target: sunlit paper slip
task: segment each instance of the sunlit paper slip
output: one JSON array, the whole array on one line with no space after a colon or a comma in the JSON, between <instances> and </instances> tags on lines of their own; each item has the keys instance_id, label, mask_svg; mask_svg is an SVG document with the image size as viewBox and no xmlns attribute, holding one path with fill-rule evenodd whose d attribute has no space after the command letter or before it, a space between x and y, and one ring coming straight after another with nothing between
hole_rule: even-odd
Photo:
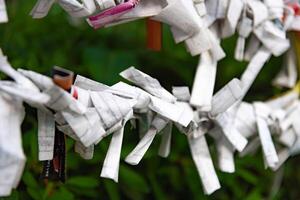
<instances>
[{"instance_id":1,"label":"sunlit paper slip","mask_svg":"<svg viewBox=\"0 0 300 200\"><path fill-rule=\"evenodd\" d=\"M204 52L200 57L199 63L195 76L190 103L195 106L199 108L202 111L209 111L211 110L212 98L215 80L217 68L217 61L213 59L209 52Z\"/></svg>"},{"instance_id":2,"label":"sunlit paper slip","mask_svg":"<svg viewBox=\"0 0 300 200\"><path fill-rule=\"evenodd\" d=\"M244 56L246 41L247 37L248 38L252 31L252 24L253 20L245 16L243 16L238 27L238 31L239 35L236 46L235 53L235 59L239 61L243 61L245 56Z\"/></svg>"},{"instance_id":3,"label":"sunlit paper slip","mask_svg":"<svg viewBox=\"0 0 300 200\"><path fill-rule=\"evenodd\" d=\"M188 137L189 144L192 154L193 159L197 168L198 172L200 175L204 190L206 194L210 194L212 193L221 187L216 173L214 169L213 163L211 158L210 155L209 149L206 141L205 136L201 136L197 138L192 138Z\"/></svg>"},{"instance_id":4,"label":"sunlit paper slip","mask_svg":"<svg viewBox=\"0 0 300 200\"><path fill-rule=\"evenodd\" d=\"M236 114L236 117L234 121L234 126L244 137L249 138L254 135L255 135L257 131L256 126L256 118L253 106L252 104L246 102L242 102L240 105Z\"/></svg>"},{"instance_id":5,"label":"sunlit paper slip","mask_svg":"<svg viewBox=\"0 0 300 200\"><path fill-rule=\"evenodd\" d=\"M123 139L124 131L124 127L127 121L133 117L133 111L130 111L124 120L122 120L122 127L113 134L108 151L105 158L100 176L103 177L112 179L116 182L118 182L118 178L120 161L121 151Z\"/></svg>"},{"instance_id":6,"label":"sunlit paper slip","mask_svg":"<svg viewBox=\"0 0 300 200\"><path fill-rule=\"evenodd\" d=\"M130 81L136 85L139 86L151 94L155 96L164 100L172 103L176 101L176 98L170 93L166 90L160 85L159 81L140 71L133 67L130 67L119 74L122 76L122 77Z\"/></svg>"},{"instance_id":7,"label":"sunlit paper slip","mask_svg":"<svg viewBox=\"0 0 300 200\"><path fill-rule=\"evenodd\" d=\"M221 139L217 140L217 144L218 158L218 163L219 169L223 172L229 173L233 173L235 172L234 155L235 149L234 147L223 134L221 137Z\"/></svg>"},{"instance_id":8,"label":"sunlit paper slip","mask_svg":"<svg viewBox=\"0 0 300 200\"><path fill-rule=\"evenodd\" d=\"M248 142L247 139L239 135L239 134L234 128L226 127L217 127L214 129L208 132L212 135L217 135L213 137L215 138L218 152L218 159L219 167L223 172L232 173L235 171L234 158L234 153L237 147L241 152L245 147ZM227 129L232 129L235 131L230 132L229 133ZM228 137L230 137L235 138L229 140Z\"/></svg>"},{"instance_id":9,"label":"sunlit paper slip","mask_svg":"<svg viewBox=\"0 0 300 200\"><path fill-rule=\"evenodd\" d=\"M198 20L197 15L195 19L195 16L190 12L194 12L196 10L190 10L190 9L189 5L192 3L191 0L186 1L182 0L168 0L167 2L167 6L164 7L157 15L153 16L153 18L152 19L168 24L171 28L172 33L174 37L176 43L182 42L198 33L200 31L199 28L197 20Z\"/></svg>"},{"instance_id":10,"label":"sunlit paper slip","mask_svg":"<svg viewBox=\"0 0 300 200\"><path fill-rule=\"evenodd\" d=\"M214 140L214 142L216 146L218 154L218 165L219 169L223 172L229 173L233 173L235 170L234 155L235 149L227 139L225 135L224 135L222 131L219 127L215 126L214 128L210 129L208 133Z\"/></svg>"},{"instance_id":11,"label":"sunlit paper slip","mask_svg":"<svg viewBox=\"0 0 300 200\"><path fill-rule=\"evenodd\" d=\"M270 167L275 167L279 160L278 157L274 144L272 140L271 134L267 124L266 119L267 118L270 111L263 104L259 103L255 103L254 106L256 114L256 119L258 131L264 155L264 157L269 168Z\"/></svg>"},{"instance_id":12,"label":"sunlit paper slip","mask_svg":"<svg viewBox=\"0 0 300 200\"><path fill-rule=\"evenodd\" d=\"M0 23L3 23L8 22L8 18L6 9L5 0L0 0Z\"/></svg>"},{"instance_id":13,"label":"sunlit paper slip","mask_svg":"<svg viewBox=\"0 0 300 200\"><path fill-rule=\"evenodd\" d=\"M219 166L222 171L231 173L234 172L234 162L233 158L235 147L240 151L243 150L247 143L247 140L236 131L233 131L233 128L231 124L231 116L226 114L227 110L231 107L236 103L240 101L243 93L242 90L241 83L238 79L234 79L230 82L214 95L212 99L212 109L209 113L209 116L216 122L221 126L215 127L213 133L209 131L215 138L219 153Z\"/></svg>"},{"instance_id":14,"label":"sunlit paper slip","mask_svg":"<svg viewBox=\"0 0 300 200\"><path fill-rule=\"evenodd\" d=\"M220 188L220 184L216 173L214 167L210 154L208 146L205 137L205 128L198 127L198 119L196 119L197 114L195 114L193 120L190 125L191 127L184 128L177 124L179 126L179 130L186 135L188 140L191 153L198 172L200 176L204 190L205 194L210 194ZM188 88L182 87L173 87L173 93L178 99L177 105L178 104L184 107L189 111L187 112L194 113L192 107L187 103L191 97L189 93ZM191 125L192 124L196 126Z\"/></svg>"},{"instance_id":15,"label":"sunlit paper slip","mask_svg":"<svg viewBox=\"0 0 300 200\"><path fill-rule=\"evenodd\" d=\"M272 82L273 85L279 87L285 87L290 88L294 87L297 81L298 76L297 67L297 62L295 52L293 48L293 46L290 47L290 48L284 56L284 60L282 68L275 78Z\"/></svg>"},{"instance_id":16,"label":"sunlit paper slip","mask_svg":"<svg viewBox=\"0 0 300 200\"><path fill-rule=\"evenodd\" d=\"M210 52L214 55L212 56L215 60L219 60L214 52L215 45L218 45L217 38L213 37L213 35L205 23L203 19L198 13L192 0L188 0L184 2L184 6L186 7L188 14L189 12L190 17L192 17L193 21L197 22L195 28L197 28L197 32L192 35L185 40L185 45L188 52L193 56L199 55L210 50L213 50ZM173 34L176 41L177 35L179 33L173 31Z\"/></svg>"},{"instance_id":17,"label":"sunlit paper slip","mask_svg":"<svg viewBox=\"0 0 300 200\"><path fill-rule=\"evenodd\" d=\"M239 102L243 95L243 91L241 86L241 82L237 79L234 79L230 82L219 91L213 98L213 106L212 110L210 114L220 127L221 127L222 131L230 142L238 151L242 151L246 145L248 140L239 133L237 131L233 126L233 119L231 119L231 115L229 109L235 104ZM224 105L224 98L226 103Z\"/></svg>"},{"instance_id":18,"label":"sunlit paper slip","mask_svg":"<svg viewBox=\"0 0 300 200\"><path fill-rule=\"evenodd\" d=\"M225 14L222 24L221 32L222 38L226 38L232 36L235 32L241 15L244 7L244 2L241 0L230 0L228 3L227 7L227 11Z\"/></svg>"},{"instance_id":19,"label":"sunlit paper slip","mask_svg":"<svg viewBox=\"0 0 300 200\"><path fill-rule=\"evenodd\" d=\"M183 86L177 87L179 86L175 87L172 87L172 91L173 95L177 98L177 102L175 104L183 109L186 114L185 114L183 118L188 118L188 116L190 116L192 121L186 126L184 126L179 123L169 122L169 123L165 129L164 129L162 137L163 137L162 140L159 151L159 155L163 157L167 157L169 154L171 146L171 138L172 132L171 134L173 123L178 128L180 132L185 134L193 138L199 137L204 135L204 129L207 127L204 127L202 132L202 127L197 131L192 131L196 129L198 121L202 121L195 116L198 115L194 112L193 108L189 105L188 101L190 100L190 92L188 87Z\"/></svg>"},{"instance_id":20,"label":"sunlit paper slip","mask_svg":"<svg viewBox=\"0 0 300 200\"><path fill-rule=\"evenodd\" d=\"M136 147L132 150L130 154L126 157L125 161L130 164L135 165L139 164L139 163L150 146L153 140L157 133L158 133L163 130L168 123L168 120L161 117L157 115L153 120L151 124L150 128L148 131L140 141Z\"/></svg>"},{"instance_id":21,"label":"sunlit paper slip","mask_svg":"<svg viewBox=\"0 0 300 200\"><path fill-rule=\"evenodd\" d=\"M30 14L33 18L42 18L46 16L54 3L55 3L55 0L38 0L37 2L31 11Z\"/></svg>"},{"instance_id":22,"label":"sunlit paper slip","mask_svg":"<svg viewBox=\"0 0 300 200\"><path fill-rule=\"evenodd\" d=\"M238 132L233 125L233 120L231 114L231 109L235 104L239 102L242 96L242 92L241 83L238 79L234 79L226 85L219 91L214 95L213 100L213 104L212 109L209 115L216 124L216 126L211 130L209 130L209 134L214 138L217 146L218 154L219 168L224 172L232 173L235 171L234 160L234 153L235 149L242 151L245 147L247 143L247 139ZM222 103L226 101L226 104Z\"/></svg>"},{"instance_id":23,"label":"sunlit paper slip","mask_svg":"<svg viewBox=\"0 0 300 200\"><path fill-rule=\"evenodd\" d=\"M197 10L196 14L194 14L198 22L198 26L199 30L197 34L189 38L185 41L188 51L193 55L201 54L194 80L192 93L190 103L196 107L200 110L206 112L210 111L211 107L213 93L215 82L217 66L218 60L219 60L225 57L225 54L220 46L218 38L213 31L208 28L208 24L205 18L205 14L200 12L206 12ZM204 2L196 1L196 5L204 4ZM195 7L193 4L190 9L191 11L195 11Z\"/></svg>"},{"instance_id":24,"label":"sunlit paper slip","mask_svg":"<svg viewBox=\"0 0 300 200\"><path fill-rule=\"evenodd\" d=\"M285 135L290 138L286 138L284 141L280 140L286 145L287 145L286 148L280 150L278 154L279 160L279 161L276 166L271 169L275 170L279 169L290 156L294 156L299 154L300 150L300 144L299 140L300 132L300 128L298 120L300 116L299 103L296 107L296 109L294 106L292 113L290 113L282 123L284 123L285 124L281 126L286 129L282 134Z\"/></svg>"}]
</instances>

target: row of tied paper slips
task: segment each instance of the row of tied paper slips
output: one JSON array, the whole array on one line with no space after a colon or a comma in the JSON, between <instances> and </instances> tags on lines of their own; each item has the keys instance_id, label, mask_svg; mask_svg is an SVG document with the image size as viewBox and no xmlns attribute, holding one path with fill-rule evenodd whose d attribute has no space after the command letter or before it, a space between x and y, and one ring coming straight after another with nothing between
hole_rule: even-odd
<instances>
[{"instance_id":1,"label":"row of tied paper slips","mask_svg":"<svg viewBox=\"0 0 300 200\"><path fill-rule=\"evenodd\" d=\"M39 160L44 162L43 176L47 179L58 179L64 182L65 136L75 139L75 151L85 159L92 159L95 145L112 133L112 138L102 167L101 176L118 181L119 165L125 124L129 122L138 128L140 140L134 149L127 155L125 162L134 165L138 164L150 146L156 135L162 137L158 155L165 157L169 155L171 146L172 126L175 125L187 138L190 150L206 194L210 194L219 189L220 185L205 137L212 137L218 154L216 166L223 172L231 173L235 172L234 156L236 151L242 156L251 154L262 148L264 162L266 167L276 170L290 157L300 152L300 119L299 85L297 85L297 67L298 63L296 55L300 43L294 35L287 36L287 32L300 30L299 6L297 2L277 0L127 0L39 0L30 14L35 18L41 18L47 15L52 5L57 3L73 17L87 19L88 23L95 28L105 27L145 18L169 24L176 43L184 42L188 51L193 55L199 55L200 59L191 94L188 87L176 87L170 92L163 88L157 80L132 67L119 74L134 85L121 82L108 86L78 75L73 82L73 72L55 67L52 79L32 71L12 68L4 55L0 55L0 70L12 80L0 80L0 196L10 195L12 189L17 187L25 164L25 157L21 142L21 125L25 115L23 102L37 109ZM282 69L274 80L275 85L294 89L287 93L270 101L249 103L242 101L262 68L272 55L279 56L286 53ZM225 56L220 44L221 39L238 34L235 52L235 59L250 62L239 79L235 78L213 95L218 61ZM0 20L7 21L4 1L0 0Z\"/></svg>"}]
</instances>

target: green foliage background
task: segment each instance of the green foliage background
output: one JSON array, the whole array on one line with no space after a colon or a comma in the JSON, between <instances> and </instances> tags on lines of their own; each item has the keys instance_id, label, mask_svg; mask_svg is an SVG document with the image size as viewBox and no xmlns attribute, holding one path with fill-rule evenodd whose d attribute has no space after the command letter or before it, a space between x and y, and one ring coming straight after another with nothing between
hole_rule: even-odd
<instances>
[{"instance_id":1,"label":"green foliage background","mask_svg":"<svg viewBox=\"0 0 300 200\"><path fill-rule=\"evenodd\" d=\"M157 156L159 138L157 138L142 161L139 166L131 166L121 161L119 184L99 177L103 161L111 138L106 138L96 148L94 159L86 161L73 152L73 144L72 140L67 140L67 161L68 177L66 184L50 183L46 188L39 178L42 164L37 160L37 124L35 116L35 111L27 107L27 114L23 127L23 144L27 158L27 164L20 186L13 193L11 197L2 199L32 199L36 200L47 199L63 200L82 199L156 199L160 200L169 199L246 199L250 200L269 199L300 199L298 186L300 178L298 167L299 158L290 159L283 169L284 174L282 184L278 190L271 190L280 175L264 169L261 152L255 155L242 158L236 158L236 174L218 173L223 188L208 197L203 194L201 183L191 157L185 136L174 130L172 141L172 151L169 158L163 159ZM159 79L166 88L171 89L172 85L180 86L184 85L191 86L198 58L190 56L185 50L184 45L175 45L168 27L164 27L163 43L164 49L160 52L150 52L145 47L145 22L141 21L115 27L95 31L84 22L71 20L58 6L54 6L47 18L40 20L35 20L30 17L29 13L36 0L7 0L10 22L0 26L0 45L14 67L26 68L46 74L50 74L52 66L56 65L70 69L77 73L109 85L121 80L118 73L132 65ZM250 101L254 100L264 100L278 94L281 90L273 88L270 82L281 66L281 58L272 58L257 79L246 99ZM218 68L217 89L233 78L239 77L247 64L234 61L233 56L235 41L234 37L224 41L222 45L226 49L227 57L221 61ZM137 133L128 126L125 134L122 155L123 159L134 147L138 141ZM215 159L215 149L211 144L211 152Z\"/></svg>"}]
</instances>

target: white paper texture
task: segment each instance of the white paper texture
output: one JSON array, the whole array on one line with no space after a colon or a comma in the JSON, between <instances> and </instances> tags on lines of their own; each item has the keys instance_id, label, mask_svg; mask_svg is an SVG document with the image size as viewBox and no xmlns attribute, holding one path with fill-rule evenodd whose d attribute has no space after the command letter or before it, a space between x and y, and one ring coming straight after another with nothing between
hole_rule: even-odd
<instances>
[{"instance_id":1,"label":"white paper texture","mask_svg":"<svg viewBox=\"0 0 300 200\"><path fill-rule=\"evenodd\" d=\"M195 75L192 92L190 102L192 105L197 107L202 111L210 111L211 109L212 99L215 82L217 66L217 61L213 60L209 52L206 52L201 55L198 67Z\"/></svg>"},{"instance_id":2,"label":"white paper texture","mask_svg":"<svg viewBox=\"0 0 300 200\"><path fill-rule=\"evenodd\" d=\"M204 136L196 138L194 138L188 137L189 144L192 155L194 161L201 179L205 193L207 194L211 194L212 193L221 187L216 173L213 164L208 147L207 143Z\"/></svg>"}]
</instances>

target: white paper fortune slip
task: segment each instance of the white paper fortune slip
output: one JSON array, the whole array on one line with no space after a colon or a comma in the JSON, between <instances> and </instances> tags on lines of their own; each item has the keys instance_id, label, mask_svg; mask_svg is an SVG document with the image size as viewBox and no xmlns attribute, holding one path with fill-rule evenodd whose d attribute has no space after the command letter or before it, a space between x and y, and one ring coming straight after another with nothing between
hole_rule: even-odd
<instances>
[{"instance_id":1,"label":"white paper fortune slip","mask_svg":"<svg viewBox=\"0 0 300 200\"><path fill-rule=\"evenodd\" d=\"M8 18L6 9L5 0L0 0L0 23L3 23L8 22Z\"/></svg>"},{"instance_id":2,"label":"white paper fortune slip","mask_svg":"<svg viewBox=\"0 0 300 200\"><path fill-rule=\"evenodd\" d=\"M259 103L255 103L254 106L256 114L256 119L258 131L263 150L264 154L264 159L265 157L268 166L272 168L273 167L275 167L279 160L278 158L274 144L272 140L270 131L266 122L266 116L267 118L269 112L265 106L264 108L264 105Z\"/></svg>"},{"instance_id":3,"label":"white paper fortune slip","mask_svg":"<svg viewBox=\"0 0 300 200\"><path fill-rule=\"evenodd\" d=\"M0 134L0 196L9 196L13 188L16 188L21 178L24 166L25 166L25 156L23 152L21 140L21 124L23 120L25 112L22 105L22 101L13 98L12 96L1 93L0 96L0 103L1 107L0 120L1 121L0 125L1 129Z\"/></svg>"},{"instance_id":4,"label":"white paper fortune slip","mask_svg":"<svg viewBox=\"0 0 300 200\"><path fill-rule=\"evenodd\" d=\"M192 155L194 161L203 184L203 187L206 194L210 194L212 193L221 187L216 173L214 169L213 163L210 154L206 140L204 136L201 136L197 138L192 138L188 137L189 144Z\"/></svg>"},{"instance_id":5,"label":"white paper fortune slip","mask_svg":"<svg viewBox=\"0 0 300 200\"><path fill-rule=\"evenodd\" d=\"M211 109L212 99L213 93L216 74L217 68L217 61L214 60L209 52L206 52L201 55L198 67L195 76L192 93L190 101L191 104L197 107L202 111L210 111Z\"/></svg>"},{"instance_id":6,"label":"white paper fortune slip","mask_svg":"<svg viewBox=\"0 0 300 200\"><path fill-rule=\"evenodd\" d=\"M101 177L110 178L114 180L116 182L118 182L119 166L120 161L121 151L123 140L124 131L124 127L126 123L129 119L133 117L133 112L130 112L123 121L122 123L122 127L116 131L115 132L111 140L109 148L104 161L101 173Z\"/></svg>"},{"instance_id":7,"label":"white paper fortune slip","mask_svg":"<svg viewBox=\"0 0 300 200\"><path fill-rule=\"evenodd\" d=\"M121 76L126 79L130 81L136 85L142 88L151 94L157 97L170 102L175 102L176 98L173 95L163 88L157 80L142 72L138 70L133 67L130 68L120 73Z\"/></svg>"}]
</instances>

